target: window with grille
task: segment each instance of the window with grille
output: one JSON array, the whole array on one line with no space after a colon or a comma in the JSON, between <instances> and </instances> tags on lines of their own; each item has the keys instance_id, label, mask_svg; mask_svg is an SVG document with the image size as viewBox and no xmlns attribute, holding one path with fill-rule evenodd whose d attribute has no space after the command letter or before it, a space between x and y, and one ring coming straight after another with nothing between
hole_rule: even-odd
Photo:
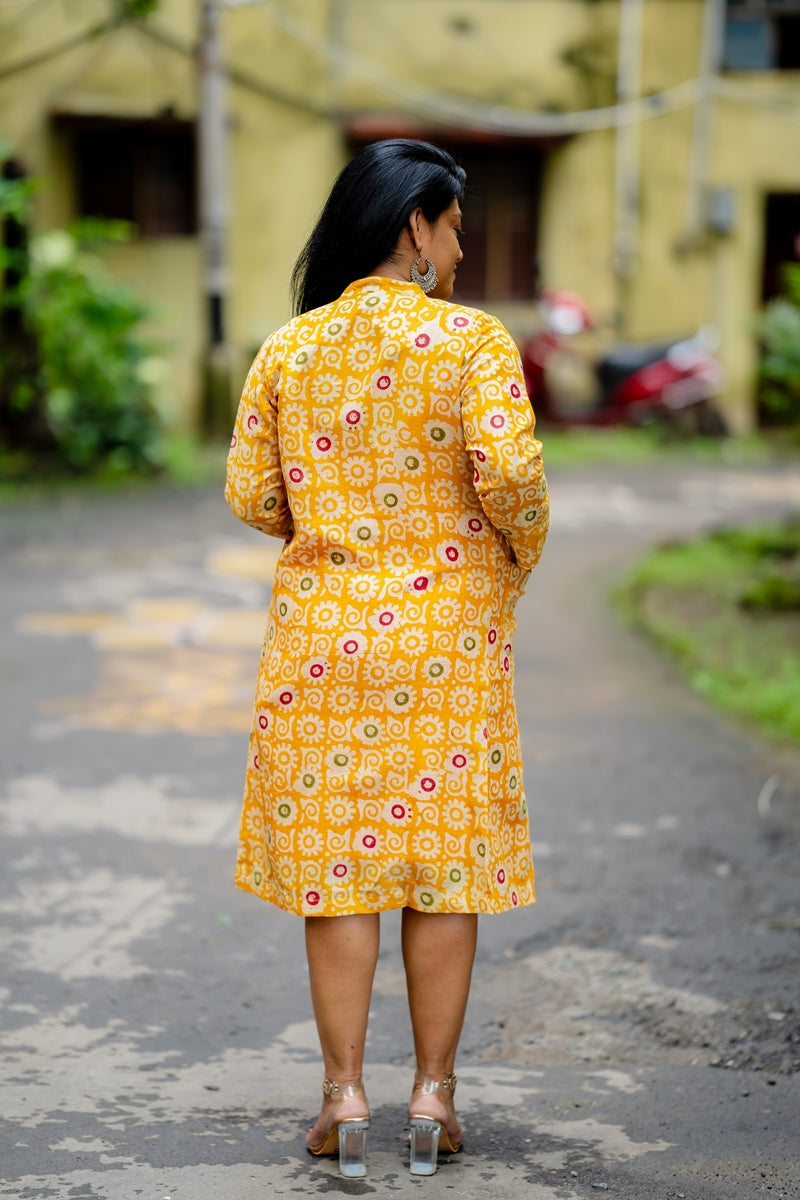
<instances>
[{"instance_id":1,"label":"window with grille","mask_svg":"<svg viewBox=\"0 0 800 1200\"><path fill-rule=\"evenodd\" d=\"M531 148L513 149L459 145L448 147L467 171L467 194L463 203L464 259L458 269L454 299L464 301L527 301L535 298L538 272L536 258L541 167L541 153Z\"/></svg>"},{"instance_id":2,"label":"window with grille","mask_svg":"<svg viewBox=\"0 0 800 1200\"><path fill-rule=\"evenodd\" d=\"M171 119L131 119L69 116L55 117L56 126L69 141L74 171L77 215L127 220L135 224L141 236L150 238L194 234L197 230L195 127L193 123Z\"/></svg>"},{"instance_id":3,"label":"window with grille","mask_svg":"<svg viewBox=\"0 0 800 1200\"><path fill-rule=\"evenodd\" d=\"M723 62L725 69L736 71L779 70L800 70L800 0L727 0Z\"/></svg>"}]
</instances>

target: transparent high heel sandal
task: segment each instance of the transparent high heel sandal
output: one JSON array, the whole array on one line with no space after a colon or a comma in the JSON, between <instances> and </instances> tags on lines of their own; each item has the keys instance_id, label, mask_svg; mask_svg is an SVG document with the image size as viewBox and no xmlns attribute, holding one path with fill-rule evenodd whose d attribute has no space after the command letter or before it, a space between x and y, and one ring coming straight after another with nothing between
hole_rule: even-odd
<instances>
[{"instance_id":1,"label":"transparent high heel sandal","mask_svg":"<svg viewBox=\"0 0 800 1200\"><path fill-rule=\"evenodd\" d=\"M369 1116L361 1118L345 1118L340 1121L333 1120L321 1145L316 1148L306 1141L307 1148L314 1156L334 1155L338 1153L340 1174L348 1179L366 1176L367 1135L370 1123ZM341 1102L356 1096L363 1097L366 1108L366 1098L361 1080L351 1084L343 1085L326 1078L323 1083L323 1094Z\"/></svg>"},{"instance_id":2,"label":"transparent high heel sandal","mask_svg":"<svg viewBox=\"0 0 800 1200\"><path fill-rule=\"evenodd\" d=\"M450 1094L450 1108L457 1081L456 1075L452 1073L441 1079L431 1079L417 1076L409 1112L410 1140L410 1174L425 1176L436 1173L439 1153L457 1153L461 1150L462 1140L453 1141L445 1124L431 1115L415 1110L426 1106L420 1097L433 1094L442 1089Z\"/></svg>"}]
</instances>

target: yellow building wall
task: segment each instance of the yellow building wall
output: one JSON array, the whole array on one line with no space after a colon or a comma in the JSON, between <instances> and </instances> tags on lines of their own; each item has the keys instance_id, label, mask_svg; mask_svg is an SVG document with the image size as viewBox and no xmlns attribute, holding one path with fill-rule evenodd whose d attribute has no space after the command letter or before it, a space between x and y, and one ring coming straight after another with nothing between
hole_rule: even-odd
<instances>
[{"instance_id":1,"label":"yellow building wall","mask_svg":"<svg viewBox=\"0 0 800 1200\"><path fill-rule=\"evenodd\" d=\"M232 271L229 314L233 339L246 358L256 351L265 337L290 317L290 278L294 262L312 227L330 185L343 164L343 141L337 125L316 116L288 111L280 114L261 98L242 92L234 96L235 125L231 145L232 150L230 251Z\"/></svg>"},{"instance_id":2,"label":"yellow building wall","mask_svg":"<svg viewBox=\"0 0 800 1200\"><path fill-rule=\"evenodd\" d=\"M405 101L424 100L424 89L527 111L565 111L612 99L607 84L589 83L584 75L565 59L590 43L602 42L611 58L608 65L613 74L614 31L616 2L587 3L583 0L538 0L530 4L511 0L402 0L352 0L341 4L341 29L355 60L349 65L340 95L348 108L398 108L398 95L374 84L382 75L412 85ZM359 69L359 59L373 65L368 75Z\"/></svg>"},{"instance_id":3,"label":"yellow building wall","mask_svg":"<svg viewBox=\"0 0 800 1200\"><path fill-rule=\"evenodd\" d=\"M613 103L619 3L613 0L339 0L283 0L228 9L222 14L226 61L239 73L229 88L230 295L228 317L235 385L259 342L288 317L290 269L345 158L342 116L380 113L431 117L442 94L525 110L574 111ZM609 326L624 300L625 336L640 340L681 335L708 321L719 324L728 383L724 402L737 428L753 420L752 383L757 356L750 325L759 301L763 251L763 196L768 190L800 190L800 74L785 72L723 77L759 104L753 107L728 98L716 100L709 184L734 189L737 221L732 236L686 244L687 191L693 107L652 117L639 125L641 204L637 272L623 294L613 272L615 135L610 129L545 142L538 246L545 285L579 290L604 326ZM66 144L49 123L52 112L156 116L167 109L185 119L196 115L196 66L192 53L198 30L197 0L162 0L150 25L177 43L168 47L135 27L120 28L0 82L0 134L45 182L35 206L40 229L70 222L76 209ZM189 428L198 419L205 331L201 251L197 237L139 240L108 254L111 269L159 308L159 333L170 348L170 421ZM698 69L703 0L645 0L641 90L649 95L694 77ZM0 70L107 18L107 0L54 0L43 10L2 30L14 6L0 12ZM533 318L531 305L492 305L517 336L524 336Z\"/></svg>"},{"instance_id":4,"label":"yellow building wall","mask_svg":"<svg viewBox=\"0 0 800 1200\"><path fill-rule=\"evenodd\" d=\"M302 5L282 6L302 13L300 28L307 33L311 44L287 33L273 18L273 8L257 4L227 13L224 26L227 58L254 80L263 80L275 94L296 99L307 108L295 107L234 83L230 89L231 132L230 325L234 346L234 376L240 380L263 339L291 316L290 278L295 259L307 238L331 184L344 162L344 143L339 124L325 114L329 106L330 76L327 57L314 51L314 45L326 45L330 14L330 0L310 0Z\"/></svg>"},{"instance_id":5,"label":"yellow building wall","mask_svg":"<svg viewBox=\"0 0 800 1200\"><path fill-rule=\"evenodd\" d=\"M735 216L733 234L723 237L706 234L687 246L687 213L694 106L646 119L639 125L640 189L639 251L636 275L626 294L624 335L636 341L678 336L710 323L718 329L727 385L721 403L731 427L740 431L752 427L755 415L754 386L759 352L751 328L760 304L764 249L764 197L770 191L800 191L800 72L724 73L722 82L740 89L738 100L718 97L713 105L713 147L706 173L706 186L733 189ZM613 271L614 191L614 133L579 135L547 155L540 233L545 286L571 287L581 292L600 321L610 327L621 300ZM645 9L642 63L642 95L653 94L697 76L702 18L702 0L648 0Z\"/></svg>"},{"instance_id":6,"label":"yellow building wall","mask_svg":"<svg viewBox=\"0 0 800 1200\"><path fill-rule=\"evenodd\" d=\"M579 292L586 300L597 319L608 322L615 308L611 253L614 221L613 202L613 136L605 130L570 139L547 154L543 184L540 230L542 284L546 289L562 288Z\"/></svg>"}]
</instances>

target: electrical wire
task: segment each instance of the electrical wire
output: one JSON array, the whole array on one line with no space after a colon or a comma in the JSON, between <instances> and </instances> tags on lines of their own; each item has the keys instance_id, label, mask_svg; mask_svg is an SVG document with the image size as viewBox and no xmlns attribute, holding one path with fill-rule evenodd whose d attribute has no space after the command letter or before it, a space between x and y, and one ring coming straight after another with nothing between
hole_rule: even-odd
<instances>
[{"instance_id":1,"label":"electrical wire","mask_svg":"<svg viewBox=\"0 0 800 1200\"><path fill-rule=\"evenodd\" d=\"M721 78L716 78L713 91L721 99L751 107L764 109L775 115L800 124L800 99L788 93L774 93L770 95L752 96L743 85Z\"/></svg>"},{"instance_id":2,"label":"electrical wire","mask_svg":"<svg viewBox=\"0 0 800 1200\"><path fill-rule=\"evenodd\" d=\"M791 119L800 119L800 106L796 98L787 94L781 99L755 96L742 86L717 77L712 81L693 78L661 91L626 103L567 113L534 113L443 93L395 79L370 61L340 45L334 47L275 0L248 0L251 5L266 8L279 28L325 61L349 68L353 73L374 84L385 94L397 96L405 110L435 123L509 136L558 136L613 128L622 123L642 121L692 106L710 93L751 107L764 108ZM234 1L228 0L229 7L241 7Z\"/></svg>"},{"instance_id":3,"label":"electrical wire","mask_svg":"<svg viewBox=\"0 0 800 1200\"><path fill-rule=\"evenodd\" d=\"M406 111L432 122L477 131L515 136L562 135L612 128L622 121L641 120L692 105L697 99L697 80L689 80L654 95L625 104L569 113L531 113L501 105L492 105L466 97L445 94L394 78L380 67L343 46L331 47L327 40L273 0L260 0L259 6L268 11L277 27L328 63L335 60L356 75L378 86L383 93L396 97Z\"/></svg>"},{"instance_id":4,"label":"electrical wire","mask_svg":"<svg viewBox=\"0 0 800 1200\"><path fill-rule=\"evenodd\" d=\"M0 82L17 74L39 66L108 32L125 23L120 18L115 17L105 22L97 24L57 44L4 67L0 67Z\"/></svg>"},{"instance_id":5,"label":"electrical wire","mask_svg":"<svg viewBox=\"0 0 800 1200\"><path fill-rule=\"evenodd\" d=\"M249 73L226 64L224 68L226 75L231 82L245 89L256 93L279 104L317 116L334 117L333 110L325 105L319 104L305 97L289 94ZM194 44L184 40L150 22L137 22L134 27L139 33L185 57L196 58L198 49Z\"/></svg>"},{"instance_id":6,"label":"electrical wire","mask_svg":"<svg viewBox=\"0 0 800 1200\"><path fill-rule=\"evenodd\" d=\"M690 79L663 91L623 104L571 113L531 113L443 94L397 81L364 59L340 46L333 47L324 39L280 9L278 24L284 31L330 64L342 64L363 73L384 92L397 95L405 110L434 123L513 136L564 135L612 128L625 121L641 121L691 106L704 96L705 90L700 80ZM283 105L318 116L340 119L347 114L341 105L328 104L284 90L244 70L228 66L226 70L231 82ZM778 109L775 103L749 94L744 88L717 79L709 89L726 99L750 105L767 107L779 114L800 117L800 109L795 99L786 96L786 108ZM184 55L192 56L197 52L194 46L148 21L135 26L142 34ZM256 0L258 6L276 11L277 6L263 0Z\"/></svg>"},{"instance_id":7,"label":"electrical wire","mask_svg":"<svg viewBox=\"0 0 800 1200\"><path fill-rule=\"evenodd\" d=\"M382 69L341 46L334 47L283 10L259 0L276 15L276 23L297 40L329 62L340 63L377 86L386 95L396 97L405 111L433 123L472 131L524 137L569 135L613 128L621 122L646 120L689 107L703 97L705 90L699 79L691 79L659 92L627 103L568 113L534 113L447 94L393 79ZM26 70L33 69L105 33L125 25L185 56L195 57L196 46L159 27L151 21L131 23L116 16L44 50L0 68L0 82ZM232 83L277 103L312 115L341 119L345 114L340 106L325 103L284 90L247 71L228 65L225 70ZM800 106L792 95L764 97L751 95L744 87L717 78L710 86L713 93L726 100L768 110L774 114L794 121L800 120Z\"/></svg>"}]
</instances>

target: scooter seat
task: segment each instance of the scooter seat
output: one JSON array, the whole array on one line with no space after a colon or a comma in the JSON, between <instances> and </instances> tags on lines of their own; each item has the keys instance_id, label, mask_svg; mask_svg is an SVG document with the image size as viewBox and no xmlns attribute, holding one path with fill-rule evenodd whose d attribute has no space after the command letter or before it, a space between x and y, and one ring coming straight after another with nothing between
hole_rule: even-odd
<instances>
[{"instance_id":1,"label":"scooter seat","mask_svg":"<svg viewBox=\"0 0 800 1200\"><path fill-rule=\"evenodd\" d=\"M619 344L611 347L598 363L597 372L603 393L607 394L628 376L665 357L667 353L680 339L676 338L668 341L640 344Z\"/></svg>"}]
</instances>

